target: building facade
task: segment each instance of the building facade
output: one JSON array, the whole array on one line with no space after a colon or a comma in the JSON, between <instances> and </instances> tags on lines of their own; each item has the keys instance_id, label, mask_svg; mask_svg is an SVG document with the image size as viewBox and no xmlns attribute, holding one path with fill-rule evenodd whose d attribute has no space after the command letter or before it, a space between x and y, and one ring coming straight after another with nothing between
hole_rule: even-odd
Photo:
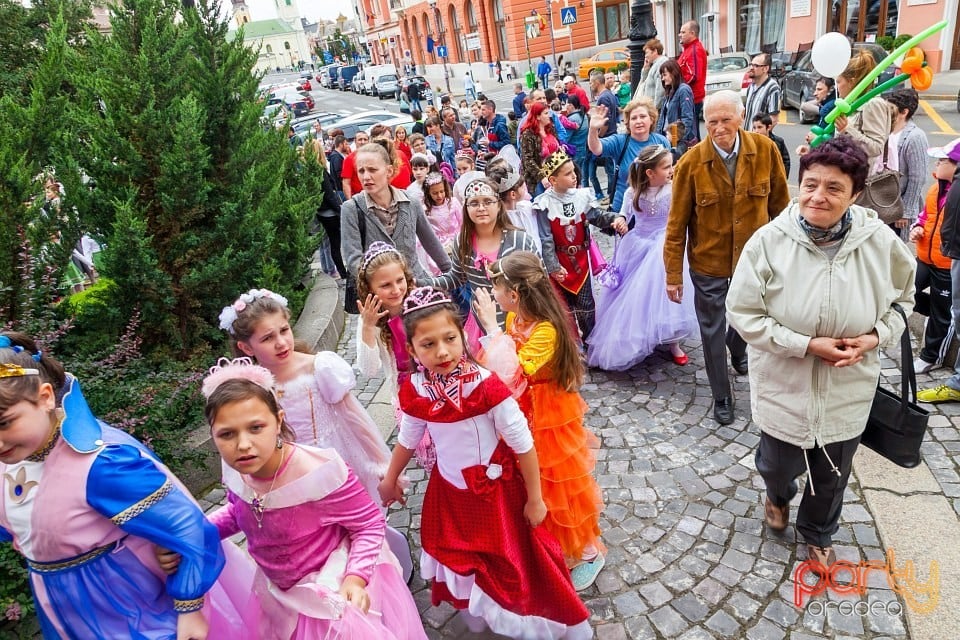
<instances>
[{"instance_id":1,"label":"building facade","mask_svg":"<svg viewBox=\"0 0 960 640\"><path fill-rule=\"evenodd\" d=\"M237 29L242 27L244 43L259 52L256 71L264 71L277 68L297 68L301 63L308 64L312 62L312 50L300 16L300 11L296 0L274 0L276 5L277 18L268 20L252 20L250 12L245 0L231 0L233 7L233 15L234 29L230 32L232 36L238 33Z\"/></svg>"},{"instance_id":2,"label":"building facade","mask_svg":"<svg viewBox=\"0 0 960 640\"><path fill-rule=\"evenodd\" d=\"M528 57L535 65L541 55L553 62L553 53L575 61L602 47L625 46L629 33L630 0L356 0L356 9L367 38L373 63L394 62L398 67L406 61L426 69L443 63L436 46L445 46L448 64L504 62L525 68ZM701 24L701 39L710 53L718 53L722 47L753 53L763 50L792 51L829 31L841 31L857 42L871 42L884 35L913 34L944 18L950 26L921 43L934 70L960 68L960 0L652 0L654 19L668 55L679 54L677 34L682 23L693 18ZM568 17L571 7L576 14L576 22L563 26L562 16ZM528 31L527 24L536 21L538 28ZM550 27L555 35L551 44Z\"/></svg>"}]
</instances>

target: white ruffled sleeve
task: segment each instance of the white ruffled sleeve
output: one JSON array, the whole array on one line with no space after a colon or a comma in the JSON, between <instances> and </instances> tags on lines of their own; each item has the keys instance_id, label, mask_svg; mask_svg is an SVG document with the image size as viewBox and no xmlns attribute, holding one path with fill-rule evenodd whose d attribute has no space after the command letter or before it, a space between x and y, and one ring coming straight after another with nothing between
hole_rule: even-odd
<instances>
[{"instance_id":1,"label":"white ruffled sleeve","mask_svg":"<svg viewBox=\"0 0 960 640\"><path fill-rule=\"evenodd\" d=\"M489 413L493 417L495 430L515 453L522 454L531 450L534 445L533 438L526 419L519 407L518 403L511 397L498 404Z\"/></svg>"},{"instance_id":2,"label":"white ruffled sleeve","mask_svg":"<svg viewBox=\"0 0 960 640\"><path fill-rule=\"evenodd\" d=\"M355 375L350 365L336 353L328 351L316 353L315 358L314 374L316 382L316 386L323 401L329 404L339 403L356 385Z\"/></svg>"}]
</instances>

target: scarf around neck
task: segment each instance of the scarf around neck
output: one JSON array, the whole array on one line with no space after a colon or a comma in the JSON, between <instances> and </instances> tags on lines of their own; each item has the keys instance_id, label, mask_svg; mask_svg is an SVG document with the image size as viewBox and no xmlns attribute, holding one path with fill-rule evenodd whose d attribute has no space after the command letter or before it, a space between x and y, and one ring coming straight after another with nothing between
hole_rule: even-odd
<instances>
[{"instance_id":1,"label":"scarf around neck","mask_svg":"<svg viewBox=\"0 0 960 640\"><path fill-rule=\"evenodd\" d=\"M816 244L821 244L835 242L841 240L849 231L852 225L852 214L849 207L838 222L828 229L822 229L812 226L805 219L802 214L798 214L798 221L801 227L810 239Z\"/></svg>"}]
</instances>

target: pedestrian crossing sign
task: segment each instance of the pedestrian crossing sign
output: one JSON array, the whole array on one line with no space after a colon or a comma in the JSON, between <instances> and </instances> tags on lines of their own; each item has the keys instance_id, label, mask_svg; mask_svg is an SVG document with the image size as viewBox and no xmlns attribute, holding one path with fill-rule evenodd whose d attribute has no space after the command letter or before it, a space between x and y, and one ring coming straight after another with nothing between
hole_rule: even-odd
<instances>
[{"instance_id":1,"label":"pedestrian crossing sign","mask_svg":"<svg viewBox=\"0 0 960 640\"><path fill-rule=\"evenodd\" d=\"M564 26L575 24L578 20L576 7L564 7L560 9L561 17L561 24Z\"/></svg>"}]
</instances>

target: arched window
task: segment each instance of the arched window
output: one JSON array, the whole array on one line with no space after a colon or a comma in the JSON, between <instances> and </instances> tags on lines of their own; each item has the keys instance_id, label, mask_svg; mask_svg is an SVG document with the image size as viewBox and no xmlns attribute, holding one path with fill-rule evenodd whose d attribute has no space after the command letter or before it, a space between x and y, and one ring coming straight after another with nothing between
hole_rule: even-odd
<instances>
[{"instance_id":1,"label":"arched window","mask_svg":"<svg viewBox=\"0 0 960 640\"><path fill-rule=\"evenodd\" d=\"M420 65L426 65L426 59L423 52L425 51L425 41L420 26L420 22L415 16L410 20L412 20L415 39L412 49L417 60Z\"/></svg>"},{"instance_id":2,"label":"arched window","mask_svg":"<svg viewBox=\"0 0 960 640\"><path fill-rule=\"evenodd\" d=\"M285 40L284 44L284 48L289 51L290 49L291 51L291 46L289 42Z\"/></svg>"},{"instance_id":3,"label":"arched window","mask_svg":"<svg viewBox=\"0 0 960 640\"><path fill-rule=\"evenodd\" d=\"M469 33L475 33L479 31L479 27L474 9L473 2L469 1L465 4L467 17L467 23L469 27ZM468 52L468 59L477 62L481 61L479 50Z\"/></svg>"},{"instance_id":4,"label":"arched window","mask_svg":"<svg viewBox=\"0 0 960 640\"><path fill-rule=\"evenodd\" d=\"M498 60L508 59L510 57L509 52L507 33L503 8L503 3L499 0L492 0L492 13L494 19L497 41L497 45L499 50L494 58Z\"/></svg>"},{"instance_id":5,"label":"arched window","mask_svg":"<svg viewBox=\"0 0 960 640\"><path fill-rule=\"evenodd\" d=\"M456 17L455 7L452 3L448 8L448 15L446 19L445 30L448 34L452 32L452 37L448 38L451 41L447 43L451 57L450 62L455 63L463 62L465 59L463 56L464 50L462 46L462 41L463 33L462 26Z\"/></svg>"},{"instance_id":6,"label":"arched window","mask_svg":"<svg viewBox=\"0 0 960 640\"><path fill-rule=\"evenodd\" d=\"M271 54L273 53L272 46L269 44L267 44L265 48L267 54Z\"/></svg>"}]
</instances>

